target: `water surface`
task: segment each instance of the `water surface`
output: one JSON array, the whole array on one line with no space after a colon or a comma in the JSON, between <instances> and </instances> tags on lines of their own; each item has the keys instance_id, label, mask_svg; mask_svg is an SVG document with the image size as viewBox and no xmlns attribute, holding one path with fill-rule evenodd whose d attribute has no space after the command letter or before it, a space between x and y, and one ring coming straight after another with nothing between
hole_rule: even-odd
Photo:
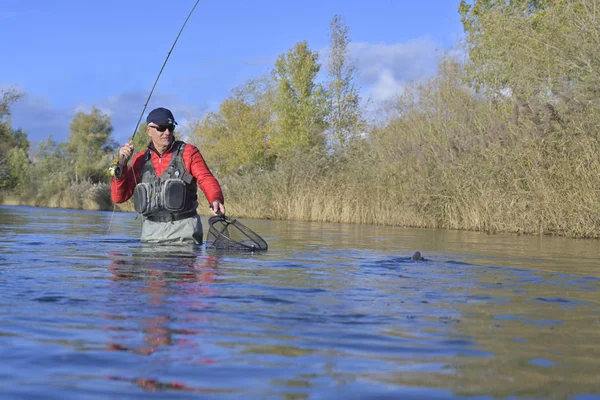
<instances>
[{"instance_id":1,"label":"water surface","mask_svg":"<svg viewBox=\"0 0 600 400\"><path fill-rule=\"evenodd\" d=\"M223 252L197 247L149 246L139 243L140 223L133 214L0 206L0 349L0 395L4 398L86 399L163 397L232 399L565 398L586 399L600 397L600 243L592 241L385 227L275 221L241 220L268 240L268 253ZM418 249L427 259L423 262L410 261L410 255Z\"/></svg>"}]
</instances>

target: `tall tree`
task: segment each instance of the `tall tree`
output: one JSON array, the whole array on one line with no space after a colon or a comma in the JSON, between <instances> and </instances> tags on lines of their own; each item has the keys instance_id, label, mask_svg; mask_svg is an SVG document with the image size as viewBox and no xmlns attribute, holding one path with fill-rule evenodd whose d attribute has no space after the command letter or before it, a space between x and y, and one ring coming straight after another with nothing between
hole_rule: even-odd
<instances>
[{"instance_id":1,"label":"tall tree","mask_svg":"<svg viewBox=\"0 0 600 400\"><path fill-rule=\"evenodd\" d=\"M322 86L314 81L320 69L317 53L310 50L306 41L298 43L285 54L279 56L275 64L273 75L277 85L277 91L274 106L277 128L271 140L272 148L276 156L284 156L297 151L307 152L313 149L324 149L324 133L327 126L325 118L328 112L326 94Z\"/></svg>"},{"instance_id":2,"label":"tall tree","mask_svg":"<svg viewBox=\"0 0 600 400\"><path fill-rule=\"evenodd\" d=\"M11 106L23 95L13 90L1 91L2 95L0 101L0 161L5 159L9 150L15 146L22 147L26 150L28 149L29 145L26 134L20 130L13 130L11 122Z\"/></svg>"},{"instance_id":3,"label":"tall tree","mask_svg":"<svg viewBox=\"0 0 600 400\"><path fill-rule=\"evenodd\" d=\"M33 162L30 175L30 184L40 196L52 195L68 187L71 182L72 176L72 172L70 168L65 168L66 161L68 163L69 156L66 151L66 143L58 143L50 137L38 143L34 151Z\"/></svg>"},{"instance_id":4,"label":"tall tree","mask_svg":"<svg viewBox=\"0 0 600 400\"><path fill-rule=\"evenodd\" d=\"M6 175L0 178L0 189L14 189L19 187L24 182L28 175L28 171L30 164L27 152L23 148L15 147L8 151L4 167L6 168Z\"/></svg>"},{"instance_id":5,"label":"tall tree","mask_svg":"<svg viewBox=\"0 0 600 400\"><path fill-rule=\"evenodd\" d=\"M106 180L106 170L111 161L111 152L117 149L117 144L112 140L111 135L113 129L109 115L102 113L98 108L93 108L91 113L79 112L75 115L70 126L70 136L67 143L67 150L71 158L75 180L78 181L85 179L89 179L95 182Z\"/></svg>"},{"instance_id":6,"label":"tall tree","mask_svg":"<svg viewBox=\"0 0 600 400\"><path fill-rule=\"evenodd\" d=\"M148 124L146 122L142 122L139 126L134 137L133 141L134 149L136 152L140 151L145 150L151 140L148 134L146 129Z\"/></svg>"},{"instance_id":7,"label":"tall tree","mask_svg":"<svg viewBox=\"0 0 600 400\"><path fill-rule=\"evenodd\" d=\"M596 107L600 84L600 77L597 72L600 68L600 25L598 21L597 0L475 0L472 5L463 0L459 8L462 18L470 61L467 65L468 79L480 92L501 98L498 94L509 94L513 102L513 120L520 123L524 121L535 127L537 132L546 134L583 114L590 114L590 107ZM596 130L588 129L590 133Z\"/></svg>"},{"instance_id":8,"label":"tall tree","mask_svg":"<svg viewBox=\"0 0 600 400\"><path fill-rule=\"evenodd\" d=\"M28 152L30 145L25 132L20 129L13 129L11 122L11 113L10 109L13 103L17 101L22 95L14 90L2 91L2 98L0 102L0 190L13 189L20 185L25 178L28 172L29 163Z\"/></svg>"},{"instance_id":9,"label":"tall tree","mask_svg":"<svg viewBox=\"0 0 600 400\"><path fill-rule=\"evenodd\" d=\"M469 77L479 89L496 90L509 89L523 96L554 90L566 83L578 83L582 80L588 81L596 74L598 63L597 49L600 42L596 11L597 0L475 0L472 5L462 0L459 9L461 15L471 62L468 66Z\"/></svg>"},{"instance_id":10,"label":"tall tree","mask_svg":"<svg viewBox=\"0 0 600 400\"><path fill-rule=\"evenodd\" d=\"M339 15L335 15L330 24L330 53L328 61L328 70L329 80L328 85L331 104L328 119L329 127L332 137L332 142L334 149L343 151L351 139L357 135L364 125L363 119L360 107L360 97L356 82L356 67L348 53L348 47L351 41L349 37L349 30L343 18Z\"/></svg>"},{"instance_id":11,"label":"tall tree","mask_svg":"<svg viewBox=\"0 0 600 400\"><path fill-rule=\"evenodd\" d=\"M272 158L269 152L269 138L273 135L274 127L272 118L271 103L272 86L270 81L264 77L250 80L241 86L233 90L232 95L221 104L218 113L211 113L196 125L195 133L198 143L211 166L218 170L220 175L241 174L256 168L269 169L272 165Z\"/></svg>"}]
</instances>

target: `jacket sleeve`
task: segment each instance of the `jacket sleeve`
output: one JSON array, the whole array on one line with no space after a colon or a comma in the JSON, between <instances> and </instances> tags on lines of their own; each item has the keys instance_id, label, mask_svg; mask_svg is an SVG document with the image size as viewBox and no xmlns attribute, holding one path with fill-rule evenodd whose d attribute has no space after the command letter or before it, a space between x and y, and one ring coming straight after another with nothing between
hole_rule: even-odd
<instances>
[{"instance_id":1,"label":"jacket sleeve","mask_svg":"<svg viewBox=\"0 0 600 400\"><path fill-rule=\"evenodd\" d=\"M197 147L187 144L184 153L184 160L189 164L188 169L197 181L199 187L203 192L209 203L210 204L217 200L224 204L224 199L221 188L217 180L210 171Z\"/></svg>"},{"instance_id":2,"label":"jacket sleeve","mask_svg":"<svg viewBox=\"0 0 600 400\"><path fill-rule=\"evenodd\" d=\"M111 181L111 198L114 203L122 203L128 200L132 197L135 187L140 180L140 173L144 158L145 150L135 155L131 164L125 167L119 179L113 177Z\"/></svg>"}]
</instances>

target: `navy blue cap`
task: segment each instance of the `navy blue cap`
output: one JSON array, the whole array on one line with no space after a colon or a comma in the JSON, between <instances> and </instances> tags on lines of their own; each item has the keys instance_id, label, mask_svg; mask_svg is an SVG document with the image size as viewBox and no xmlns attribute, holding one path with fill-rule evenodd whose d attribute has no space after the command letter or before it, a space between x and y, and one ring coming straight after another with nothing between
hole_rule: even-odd
<instances>
[{"instance_id":1,"label":"navy blue cap","mask_svg":"<svg viewBox=\"0 0 600 400\"><path fill-rule=\"evenodd\" d=\"M171 111L165 108L160 107L153 110L149 113L146 119L147 124L152 123L158 125L173 124L177 124Z\"/></svg>"}]
</instances>

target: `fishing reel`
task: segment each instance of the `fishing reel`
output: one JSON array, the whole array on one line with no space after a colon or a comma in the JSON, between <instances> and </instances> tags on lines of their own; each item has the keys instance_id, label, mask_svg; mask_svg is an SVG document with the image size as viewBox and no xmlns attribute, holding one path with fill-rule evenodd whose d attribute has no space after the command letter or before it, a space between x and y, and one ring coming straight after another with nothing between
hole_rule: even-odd
<instances>
[{"instance_id":1,"label":"fishing reel","mask_svg":"<svg viewBox=\"0 0 600 400\"><path fill-rule=\"evenodd\" d=\"M122 167L119 163L119 155L120 154L116 153L113 159L113 162L109 168L108 167L108 172L112 177L119 178L122 172Z\"/></svg>"}]
</instances>

